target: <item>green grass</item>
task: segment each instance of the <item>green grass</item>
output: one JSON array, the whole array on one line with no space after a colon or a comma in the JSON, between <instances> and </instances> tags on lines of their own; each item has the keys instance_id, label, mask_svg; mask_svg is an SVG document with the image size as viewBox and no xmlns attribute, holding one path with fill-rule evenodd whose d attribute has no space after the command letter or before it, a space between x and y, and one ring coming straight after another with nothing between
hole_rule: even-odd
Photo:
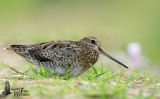
<instances>
[{"instance_id":1,"label":"green grass","mask_svg":"<svg viewBox=\"0 0 160 99\"><path fill-rule=\"evenodd\" d=\"M127 98L136 99L154 99L158 97L160 98L158 94L160 87L159 79L153 80L151 75L147 73L141 74L137 71L132 71L130 75L126 76L121 72L117 74L103 68L103 65L99 66L92 66L88 71L77 77L73 78L72 79L69 75L70 71L66 69L66 74L64 77L60 77L58 74L54 75L52 75L50 71L46 70L42 67L40 67L42 68L37 70L34 66L30 65L29 68L27 66L26 68L29 72L23 75L17 76L20 74L14 74L6 76L4 76L4 79L8 79L10 81L11 85L12 88L23 87L28 90L30 94L29 99L38 99L43 97L51 99L52 98L77 98L79 99L84 98L88 98L117 99L129 99ZM1 81L0 85L4 87L4 85ZM25 97L21 97L19 98L23 98Z\"/></svg>"},{"instance_id":2,"label":"green grass","mask_svg":"<svg viewBox=\"0 0 160 99\"><path fill-rule=\"evenodd\" d=\"M115 52L123 51L127 54L126 48L129 43L136 42L140 43L142 47L142 56L144 55L151 60L150 68L153 73L159 71L152 65L156 65L152 61L160 64L160 47L158 42L160 42L160 28L159 24L160 18L159 19L160 13L156 13L160 10L159 1L155 2L141 1L125 1L127 0L119 1L110 1L106 0L100 2L80 1L82 2L72 1L44 1L26 0L22 1L16 0L17 1L5 0L1 0L0 3L0 22L0 41L1 39L0 46L3 47L7 47L12 44L32 44L53 40L78 40L85 36L94 36L98 38L101 42L104 49ZM70 70L66 65L65 73L65 77L60 77L58 73L52 76L50 71L46 70L42 67L38 69L31 65L24 68L30 72L26 74L6 74L1 77L0 82L0 94L4 89L4 82L3 80L7 79L11 82L11 87L16 88L23 87L29 91L30 95L29 99L50 98L80 98L78 99L87 98L105 98L126 99L130 98L137 99L151 99L160 98L160 77L153 77L151 74L140 68L144 73L140 72L137 70L129 70L123 71L119 73L114 73L113 70L104 68L104 65L96 65L92 66L88 71L77 77L71 79ZM4 61L4 63L0 64L0 74L1 72L2 68L10 68L9 61ZM8 59L1 55L1 59ZM126 75L126 71L130 71L130 74ZM12 98L8 96L7 99ZM3 53L8 54L5 52L0 52ZM6 62L9 64L4 64ZM25 66L21 66L22 68ZM8 56L11 57L15 56Z\"/></svg>"}]
</instances>

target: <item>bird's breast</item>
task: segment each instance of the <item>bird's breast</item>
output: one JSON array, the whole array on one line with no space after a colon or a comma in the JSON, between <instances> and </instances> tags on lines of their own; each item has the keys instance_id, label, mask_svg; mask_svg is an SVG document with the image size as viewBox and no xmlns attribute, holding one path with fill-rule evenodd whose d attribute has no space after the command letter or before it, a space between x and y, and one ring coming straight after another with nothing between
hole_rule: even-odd
<instances>
[{"instance_id":1,"label":"bird's breast","mask_svg":"<svg viewBox=\"0 0 160 99\"><path fill-rule=\"evenodd\" d=\"M82 57L81 61L82 60L86 63L92 64L93 66L94 62L95 64L98 59L99 55L99 54L96 50L92 49L88 49L84 52L83 53L81 57Z\"/></svg>"}]
</instances>

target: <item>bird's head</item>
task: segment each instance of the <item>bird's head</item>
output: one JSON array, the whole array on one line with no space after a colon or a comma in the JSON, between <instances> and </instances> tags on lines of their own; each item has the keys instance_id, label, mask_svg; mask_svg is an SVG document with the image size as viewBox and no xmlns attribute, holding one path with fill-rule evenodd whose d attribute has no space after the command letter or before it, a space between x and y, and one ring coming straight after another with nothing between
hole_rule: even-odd
<instances>
[{"instance_id":1,"label":"bird's head","mask_svg":"<svg viewBox=\"0 0 160 99\"><path fill-rule=\"evenodd\" d=\"M79 41L83 41L90 45L100 54L102 54L107 57L121 65L125 67L125 68L129 68L128 67L116 59L111 56L105 51L103 49L100 42L97 38L93 37L85 37Z\"/></svg>"},{"instance_id":2,"label":"bird's head","mask_svg":"<svg viewBox=\"0 0 160 99\"><path fill-rule=\"evenodd\" d=\"M91 46L98 52L99 52L99 48L101 47L101 44L99 40L94 37L85 37L82 39L80 40L83 41L90 45Z\"/></svg>"}]
</instances>

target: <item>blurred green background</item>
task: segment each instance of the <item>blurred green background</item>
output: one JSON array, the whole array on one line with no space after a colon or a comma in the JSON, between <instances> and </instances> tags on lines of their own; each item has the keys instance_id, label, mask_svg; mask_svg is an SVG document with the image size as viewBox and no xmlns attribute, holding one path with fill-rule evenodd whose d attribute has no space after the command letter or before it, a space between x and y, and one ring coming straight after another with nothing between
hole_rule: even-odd
<instances>
[{"instance_id":1,"label":"blurred green background","mask_svg":"<svg viewBox=\"0 0 160 99\"><path fill-rule=\"evenodd\" d=\"M85 36L94 36L98 38L102 43L103 47L107 50L126 51L126 47L128 43L135 42L139 42L142 46L142 53L154 62L160 64L160 12L160 0L114 0L64 0L66 1L58 0L0 0L0 43L11 44L21 44L36 43L44 41L63 39L67 39L78 40Z\"/></svg>"}]
</instances>

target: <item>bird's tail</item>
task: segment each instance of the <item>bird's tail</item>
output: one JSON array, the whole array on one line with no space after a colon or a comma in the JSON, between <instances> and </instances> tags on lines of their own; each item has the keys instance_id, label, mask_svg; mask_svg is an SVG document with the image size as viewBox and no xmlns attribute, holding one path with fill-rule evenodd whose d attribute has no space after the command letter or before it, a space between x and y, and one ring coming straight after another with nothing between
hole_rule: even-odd
<instances>
[{"instance_id":1,"label":"bird's tail","mask_svg":"<svg viewBox=\"0 0 160 99\"><path fill-rule=\"evenodd\" d=\"M28 46L26 45L11 45L10 48L4 48L4 49L13 51L18 52L25 52L26 50L27 48L28 50Z\"/></svg>"},{"instance_id":2,"label":"bird's tail","mask_svg":"<svg viewBox=\"0 0 160 99\"><path fill-rule=\"evenodd\" d=\"M4 48L7 50L13 51L17 53L18 54L22 55L22 57L28 48L28 46L26 45L11 45L10 48Z\"/></svg>"},{"instance_id":3,"label":"bird's tail","mask_svg":"<svg viewBox=\"0 0 160 99\"><path fill-rule=\"evenodd\" d=\"M13 49L11 48L5 48L3 49L13 51Z\"/></svg>"}]
</instances>

